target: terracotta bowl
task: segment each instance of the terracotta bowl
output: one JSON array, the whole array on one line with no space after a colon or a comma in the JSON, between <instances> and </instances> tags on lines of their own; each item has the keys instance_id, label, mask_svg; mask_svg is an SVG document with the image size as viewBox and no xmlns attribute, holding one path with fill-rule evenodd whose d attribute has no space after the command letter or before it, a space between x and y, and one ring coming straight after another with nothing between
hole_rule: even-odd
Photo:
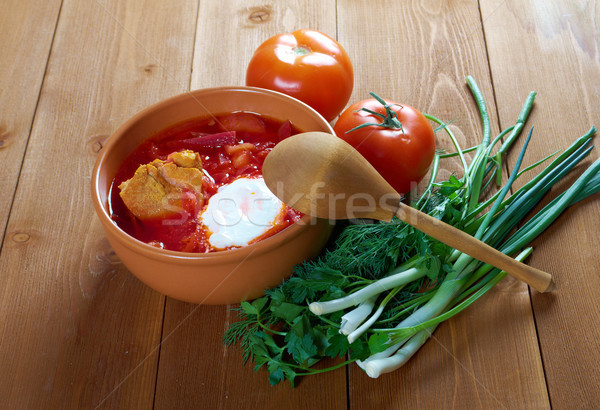
<instances>
[{"instance_id":1,"label":"terracotta bowl","mask_svg":"<svg viewBox=\"0 0 600 410\"><path fill-rule=\"evenodd\" d=\"M144 243L126 234L111 219L108 204L111 183L122 161L143 141L172 126L190 119L205 117L210 113L221 114L242 110L258 113L279 120L290 120L300 131L321 131L334 133L329 123L310 107L295 99L277 92L251 87L223 87L193 91L160 102L145 109L126 122L108 140L98 157L92 175L92 196L95 209L110 243L119 258L134 275L150 287L166 295L184 301L202 304L229 304L259 297L265 290L278 284L291 274L293 266L317 254L323 247L331 232L331 226L328 221L321 220L313 221L307 216L274 236L242 248L204 254L197 254L163 250Z\"/></svg>"}]
</instances>

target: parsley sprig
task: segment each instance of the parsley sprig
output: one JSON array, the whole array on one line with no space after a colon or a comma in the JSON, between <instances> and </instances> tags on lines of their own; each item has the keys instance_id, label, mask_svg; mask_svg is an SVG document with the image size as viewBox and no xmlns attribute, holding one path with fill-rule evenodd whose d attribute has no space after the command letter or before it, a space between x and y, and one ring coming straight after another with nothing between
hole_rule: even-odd
<instances>
[{"instance_id":1,"label":"parsley sprig","mask_svg":"<svg viewBox=\"0 0 600 410\"><path fill-rule=\"evenodd\" d=\"M266 365L271 385L286 379L293 384L296 376L314 374L335 369L353 361L365 359L371 354L368 338L361 338L350 344L346 335L340 333L340 322L344 311L317 317L308 308L308 301L332 300L343 296L359 288L374 283L402 260L420 259L419 263L427 267L430 255L450 255L450 248L394 218L391 223L347 224L336 239L334 247L326 251L321 257L295 267L294 275L275 288L268 290L265 296L250 302L242 302L237 311L239 320L233 323L225 334L224 341L227 345L240 344L244 362L250 361L255 363L255 371ZM434 283L444 271L433 272L428 270L422 280L411 284L398 293L389 304L396 308L417 295L425 283ZM341 358L341 361L329 367L317 369L312 367L324 358Z\"/></svg>"}]
</instances>

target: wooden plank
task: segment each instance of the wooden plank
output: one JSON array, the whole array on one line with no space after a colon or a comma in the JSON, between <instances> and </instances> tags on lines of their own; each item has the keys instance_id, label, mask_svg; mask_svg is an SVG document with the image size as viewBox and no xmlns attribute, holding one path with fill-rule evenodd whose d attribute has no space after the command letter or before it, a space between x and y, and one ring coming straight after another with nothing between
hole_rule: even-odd
<instances>
[{"instance_id":1,"label":"wooden plank","mask_svg":"<svg viewBox=\"0 0 600 410\"><path fill-rule=\"evenodd\" d=\"M4 237L5 229L17 182L41 86L61 4L61 0L56 0L40 3L33 0L9 0L3 2L0 17L0 46L4 57L0 61L0 162L2 169L0 176L0 238Z\"/></svg>"},{"instance_id":2,"label":"wooden plank","mask_svg":"<svg viewBox=\"0 0 600 410\"><path fill-rule=\"evenodd\" d=\"M186 89L189 83L194 30L197 2L190 0L173 7L160 1L108 1L86 2L64 0L47 71L0 260L0 310L4 313L0 322L0 395L7 408L147 408L152 407L164 303L164 297L144 286L124 269L112 253L95 216L89 195L91 170L103 141L127 118L145 106Z\"/></svg>"},{"instance_id":3,"label":"wooden plank","mask_svg":"<svg viewBox=\"0 0 600 410\"><path fill-rule=\"evenodd\" d=\"M270 387L267 371L263 368L257 372L253 371L253 364L249 363L243 367L241 353L235 348L227 347L222 344L222 337L224 332L235 318L235 313L230 310L231 306L210 306L194 305L167 299L164 330L160 356L155 405L157 409L188 408L192 403L199 408L216 409L276 408L291 409L303 408L310 409L346 409L346 372L342 369L338 372L330 372L298 380L295 389L286 382Z\"/></svg>"},{"instance_id":4,"label":"wooden plank","mask_svg":"<svg viewBox=\"0 0 600 410\"><path fill-rule=\"evenodd\" d=\"M545 2L497 1L481 1L482 15L489 15L484 24L500 117L503 122L511 122L515 114L508 109L518 106L529 90L536 90L538 94L530 125L535 125L534 136L529 149L528 162L534 162L552 151L564 148L594 125L598 126L600 115L600 65L598 45L600 40L597 24L600 18L600 4L596 2L565 1ZM600 312L592 307L600 291L597 273L600 269L598 254L598 232L600 228L600 202L596 196L573 207L534 243L535 251L530 261L535 266L555 274L558 290L552 295L532 293L532 298L551 403L554 408L596 408L600 398L597 387L600 383L600 373L597 364L600 360ZM596 150L584 164L588 165L599 156Z\"/></svg>"},{"instance_id":5,"label":"wooden plank","mask_svg":"<svg viewBox=\"0 0 600 410\"><path fill-rule=\"evenodd\" d=\"M293 390L287 383L274 387L269 386L266 370L254 373L251 365L242 366L241 353L234 348L225 348L221 342L223 334L233 319L229 306L195 306L167 299L165 321L157 382L156 408L170 408L183 407L192 403L204 408L346 408L346 376L344 371L308 378ZM228 85L243 85L245 80L245 68L255 48L270 36L306 27L320 30L335 37L335 1L294 1L274 2L267 5L256 1L227 0L219 3L201 2L197 29L191 89Z\"/></svg>"},{"instance_id":6,"label":"wooden plank","mask_svg":"<svg viewBox=\"0 0 600 410\"><path fill-rule=\"evenodd\" d=\"M338 1L339 39L348 49L356 69L355 100L366 98L369 90L399 102L409 104L445 120L453 120L464 147L479 143L481 132L479 114L464 83L465 76L471 75L477 80L487 101L494 132L498 131L497 122L479 10L475 2L414 1L410 2L370 1L368 5L351 1ZM372 381L356 365L349 368L349 400L351 408L437 408L460 407L495 408L548 407L548 400L527 287L511 280L505 280L468 310L440 326L428 343L401 369ZM445 163L446 177L457 168L451 163ZM449 141L439 137L439 146L449 147Z\"/></svg>"},{"instance_id":7,"label":"wooden plank","mask_svg":"<svg viewBox=\"0 0 600 410\"><path fill-rule=\"evenodd\" d=\"M207 2L200 5L194 55L191 89L233 85L244 85L246 67L256 48L269 37L281 33L307 28L319 30L334 38L336 37L335 13L334 0L316 1L287 0L279 2L266 3L257 1L224 0L218 4Z\"/></svg>"}]
</instances>

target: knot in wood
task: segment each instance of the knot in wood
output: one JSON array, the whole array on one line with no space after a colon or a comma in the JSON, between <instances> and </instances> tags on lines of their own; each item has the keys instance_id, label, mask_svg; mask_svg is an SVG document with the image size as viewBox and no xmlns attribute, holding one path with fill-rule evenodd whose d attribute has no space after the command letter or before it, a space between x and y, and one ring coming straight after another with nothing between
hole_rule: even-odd
<instances>
[{"instance_id":1,"label":"knot in wood","mask_svg":"<svg viewBox=\"0 0 600 410\"><path fill-rule=\"evenodd\" d=\"M17 232L12 236L12 240L15 242L20 243L24 243L30 240L30 235L26 233L22 232Z\"/></svg>"},{"instance_id":2,"label":"knot in wood","mask_svg":"<svg viewBox=\"0 0 600 410\"><path fill-rule=\"evenodd\" d=\"M7 142L10 136L10 133L6 130L4 128L0 127L0 149L4 148L8 145Z\"/></svg>"},{"instance_id":3,"label":"knot in wood","mask_svg":"<svg viewBox=\"0 0 600 410\"><path fill-rule=\"evenodd\" d=\"M263 23L271 19L271 15L272 9L268 6L254 8L250 10L251 12L248 18L252 23L258 24Z\"/></svg>"},{"instance_id":4,"label":"knot in wood","mask_svg":"<svg viewBox=\"0 0 600 410\"><path fill-rule=\"evenodd\" d=\"M102 142L98 141L97 141L92 144L92 149L94 153L98 153L102 148L103 146Z\"/></svg>"},{"instance_id":5,"label":"knot in wood","mask_svg":"<svg viewBox=\"0 0 600 410\"><path fill-rule=\"evenodd\" d=\"M104 145L104 141L110 136L107 135L95 135L88 140L88 147L89 151L93 154L97 154L100 152Z\"/></svg>"},{"instance_id":6,"label":"knot in wood","mask_svg":"<svg viewBox=\"0 0 600 410\"><path fill-rule=\"evenodd\" d=\"M158 66L156 64L150 63L152 64L148 64L143 67L143 71L147 73L150 73L155 70Z\"/></svg>"}]
</instances>

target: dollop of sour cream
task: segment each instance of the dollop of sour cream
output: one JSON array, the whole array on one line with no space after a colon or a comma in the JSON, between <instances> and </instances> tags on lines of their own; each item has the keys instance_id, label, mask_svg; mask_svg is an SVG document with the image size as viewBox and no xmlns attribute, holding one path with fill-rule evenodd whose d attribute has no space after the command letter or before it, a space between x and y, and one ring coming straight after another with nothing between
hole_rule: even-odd
<instances>
[{"instance_id":1,"label":"dollop of sour cream","mask_svg":"<svg viewBox=\"0 0 600 410\"><path fill-rule=\"evenodd\" d=\"M265 233L282 217L285 211L285 205L276 197L270 191L262 178L247 178L243 177L219 188L217 193L210 198L207 206L200 216L200 220L209 231L208 241L214 248L221 249L244 246Z\"/></svg>"}]
</instances>

